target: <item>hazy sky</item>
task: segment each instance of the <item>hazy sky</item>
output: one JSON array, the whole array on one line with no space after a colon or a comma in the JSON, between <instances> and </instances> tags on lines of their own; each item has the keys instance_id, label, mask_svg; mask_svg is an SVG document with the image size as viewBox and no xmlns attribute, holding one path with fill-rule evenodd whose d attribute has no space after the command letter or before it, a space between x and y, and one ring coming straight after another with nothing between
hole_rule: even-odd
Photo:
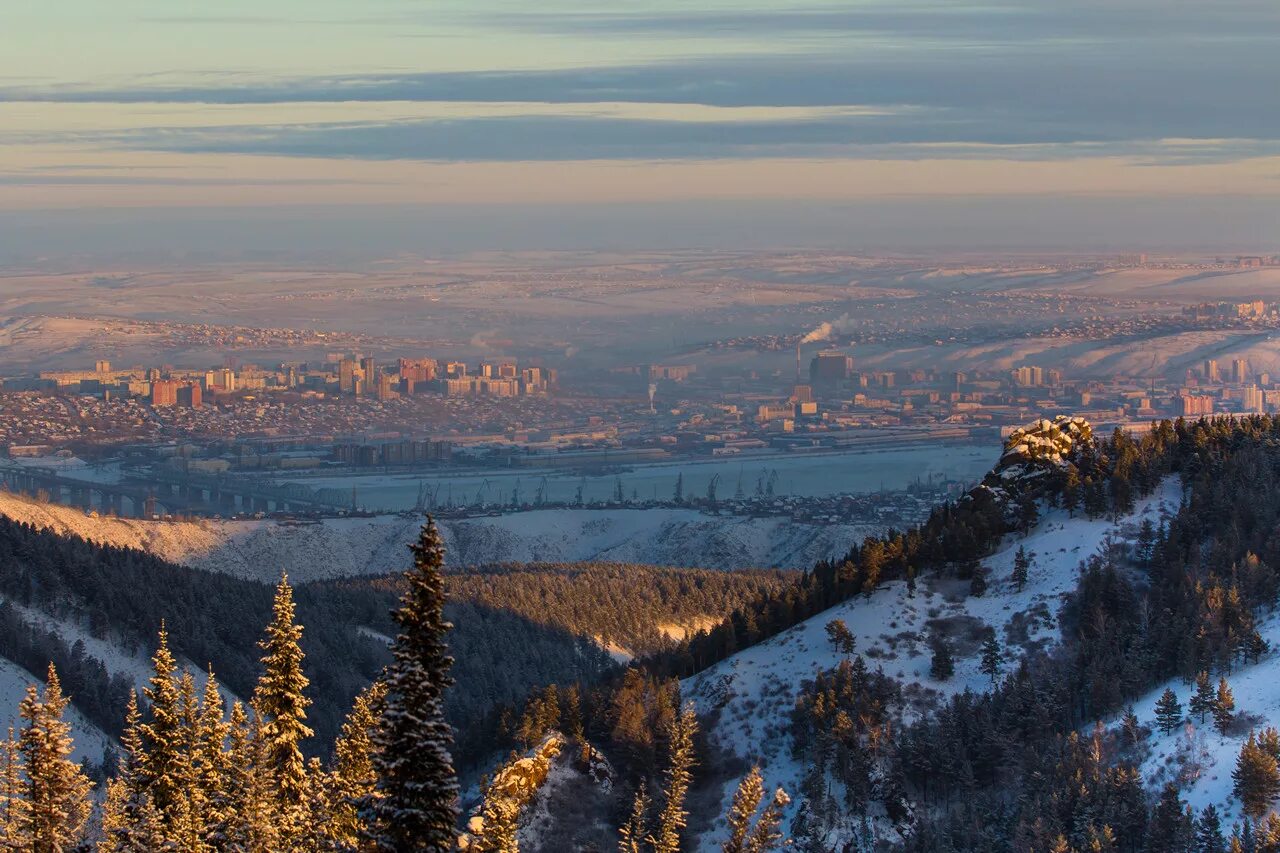
<instances>
[{"instance_id":1,"label":"hazy sky","mask_svg":"<svg viewBox=\"0 0 1280 853\"><path fill-rule=\"evenodd\" d=\"M1272 240L1280 217L1256 219L1280 193L1280 116L1274 97L1280 74L1280 4L1270 0L1054 0L786 2L571 2L567 0L228 0L194 6L165 0L9 0L0 11L0 211L117 209L122 222L142 208L278 208L278 219L314 210L502 205L504 225L540 205L560 211L672 205L735 205L738 219L753 207L819 212L881 200L983 212L994 240L1019 199L1073 199L1067 209L1106 211L1132 223L1132 239L1149 239L1150 224L1137 220L1154 202L1229 211L1198 231L1193 218L1169 242L1246 228L1251 239ZM800 216L744 241L801 242ZM946 220L923 233L922 244L946 238ZM1076 233L1070 220L1056 224L1063 242ZM648 240L643 219L632 218L638 243ZM1232 220L1230 199L1252 198Z\"/></svg>"}]
</instances>

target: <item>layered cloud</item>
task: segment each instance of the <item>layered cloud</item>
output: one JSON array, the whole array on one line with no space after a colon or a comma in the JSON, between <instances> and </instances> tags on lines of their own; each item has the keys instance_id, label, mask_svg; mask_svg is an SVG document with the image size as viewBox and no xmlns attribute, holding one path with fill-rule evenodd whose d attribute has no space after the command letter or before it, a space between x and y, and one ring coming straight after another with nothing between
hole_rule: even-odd
<instances>
[{"instance_id":1,"label":"layered cloud","mask_svg":"<svg viewBox=\"0 0 1280 853\"><path fill-rule=\"evenodd\" d=\"M1129 168L1258 162L1256 182L1274 192L1273 158L1280 154L1280 113L1272 107L1280 68L1280 3L1251 0L1192 3L1185 0L850 0L838 3L642 2L609 5L563 0L533 5L502 0L443 0L430 4L374 0L357 8L338 0L316 0L301 17L289 0L228 0L215 16L178 16L162 0L132 0L111 17L86 0L70 0L102 20L104 55L153 57L144 74L135 58L93 74L73 74L76 63L0 61L0 186L224 184L218 175L36 172L20 161L34 150L66 150L68 159L102 152L167 154L210 168L241 157L335 161L333 177L301 176L293 180L314 187L367 179L340 161L452 163L741 162L744 180L760 180L770 161L952 162L957 180L921 172L941 193L972 187L973 161L1124 164ZM247 186L275 181L270 175L240 176ZM192 67L158 65L185 55ZM49 12L48 27L64 25Z\"/></svg>"}]
</instances>

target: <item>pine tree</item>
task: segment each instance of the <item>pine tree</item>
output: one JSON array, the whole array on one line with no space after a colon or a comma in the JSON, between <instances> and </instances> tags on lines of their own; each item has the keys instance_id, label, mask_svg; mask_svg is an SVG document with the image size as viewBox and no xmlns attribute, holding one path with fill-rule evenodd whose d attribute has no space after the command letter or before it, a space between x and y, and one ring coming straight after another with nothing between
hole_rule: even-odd
<instances>
[{"instance_id":1,"label":"pine tree","mask_svg":"<svg viewBox=\"0 0 1280 853\"><path fill-rule=\"evenodd\" d=\"M1194 830L1190 812L1184 805L1174 784L1167 783L1153 812L1148 830L1147 851L1187 851L1194 837Z\"/></svg>"},{"instance_id":2,"label":"pine tree","mask_svg":"<svg viewBox=\"0 0 1280 853\"><path fill-rule=\"evenodd\" d=\"M650 799L647 793L645 781L641 779L633 803L632 811L628 819L620 829L619 853L643 853L645 840L648 833L648 817L651 805Z\"/></svg>"},{"instance_id":3,"label":"pine tree","mask_svg":"<svg viewBox=\"0 0 1280 853\"><path fill-rule=\"evenodd\" d=\"M744 853L766 853L776 849L783 837L780 828L784 810L790 802L790 798L780 786L775 791L774 796L757 821L756 825L747 839Z\"/></svg>"},{"instance_id":4,"label":"pine tree","mask_svg":"<svg viewBox=\"0 0 1280 853\"><path fill-rule=\"evenodd\" d=\"M401 630L392 645L393 663L387 668L387 692L381 717L374 734L374 763L378 778L375 793L365 801L364 812L370 844L379 851L419 850L428 853L442 853L453 849L458 808L458 784L450 753L452 733L444 718L443 693L452 682L447 673L452 663L443 639L451 626L444 618L443 544L433 520L429 518L416 544L411 547L415 564L404 576L408 588L395 615Z\"/></svg>"},{"instance_id":5,"label":"pine tree","mask_svg":"<svg viewBox=\"0 0 1280 853\"><path fill-rule=\"evenodd\" d=\"M949 645L944 638L936 634L931 637L930 643L932 654L930 669L930 676L936 680L944 681L950 679L954 674L954 662Z\"/></svg>"},{"instance_id":6,"label":"pine tree","mask_svg":"<svg viewBox=\"0 0 1280 853\"><path fill-rule=\"evenodd\" d=\"M1159 729L1165 734L1169 734L1180 726L1183 720L1183 711L1180 703L1171 688L1166 688L1156 704L1155 708L1156 722Z\"/></svg>"},{"instance_id":7,"label":"pine tree","mask_svg":"<svg viewBox=\"0 0 1280 853\"><path fill-rule=\"evenodd\" d=\"M1139 720L1132 706L1132 705L1127 706L1123 717L1121 729L1123 733L1125 744L1130 747L1133 747L1143 740L1143 731Z\"/></svg>"},{"instance_id":8,"label":"pine tree","mask_svg":"<svg viewBox=\"0 0 1280 853\"><path fill-rule=\"evenodd\" d=\"M386 691L386 684L376 680L370 687L358 695L335 743L333 768L329 794L325 836L330 842L341 849L354 849L358 842L362 825L358 811L359 804L373 794L376 778L373 762L372 736Z\"/></svg>"},{"instance_id":9,"label":"pine tree","mask_svg":"<svg viewBox=\"0 0 1280 853\"><path fill-rule=\"evenodd\" d=\"M723 853L745 853L747 840L751 827L751 823L764 796L763 779L759 767L753 767L749 773L743 778L736 790L726 819L729 829L729 837L722 846Z\"/></svg>"},{"instance_id":10,"label":"pine tree","mask_svg":"<svg viewBox=\"0 0 1280 853\"><path fill-rule=\"evenodd\" d=\"M659 815L656 834L649 839L655 853L679 853L682 833L686 825L685 799L692 777L691 769L694 763L693 740L697 730L697 717L691 704L685 706L671 724L668 735L668 765L665 775L664 805Z\"/></svg>"},{"instance_id":11,"label":"pine tree","mask_svg":"<svg viewBox=\"0 0 1280 853\"><path fill-rule=\"evenodd\" d=\"M1198 715L1201 725L1205 722L1206 715L1212 712L1214 706L1215 694L1208 675L1207 671L1200 671L1196 676L1194 692L1189 700L1188 706L1189 712L1193 715Z\"/></svg>"},{"instance_id":12,"label":"pine tree","mask_svg":"<svg viewBox=\"0 0 1280 853\"><path fill-rule=\"evenodd\" d=\"M988 586L987 579L987 570L983 567L979 565L974 568L970 580L970 587L969 594L974 597L981 597L985 595Z\"/></svg>"},{"instance_id":13,"label":"pine tree","mask_svg":"<svg viewBox=\"0 0 1280 853\"><path fill-rule=\"evenodd\" d=\"M79 765L70 759L73 749L70 724L62 719L70 699L63 694L55 668L50 664L47 673L45 689L42 696L34 685L29 686L20 706L20 715L26 722L20 734L18 748L27 780L24 792L28 807L22 830L31 853L59 853L73 846L80 838L91 811L89 795L92 784Z\"/></svg>"},{"instance_id":14,"label":"pine tree","mask_svg":"<svg viewBox=\"0 0 1280 853\"><path fill-rule=\"evenodd\" d=\"M14 729L10 727L5 741L0 746L0 810L0 849L18 850L28 846L29 840L24 828L28 825L30 807L25 795L22 760L19 745L14 736Z\"/></svg>"},{"instance_id":15,"label":"pine tree","mask_svg":"<svg viewBox=\"0 0 1280 853\"><path fill-rule=\"evenodd\" d=\"M842 619L833 619L826 624L825 629L828 638L839 653L846 655L852 655L856 648L856 639Z\"/></svg>"},{"instance_id":16,"label":"pine tree","mask_svg":"<svg viewBox=\"0 0 1280 853\"><path fill-rule=\"evenodd\" d=\"M1221 829L1221 819L1215 806L1211 803L1202 811L1197 824L1197 848L1196 853L1226 853L1226 842Z\"/></svg>"},{"instance_id":17,"label":"pine tree","mask_svg":"<svg viewBox=\"0 0 1280 853\"><path fill-rule=\"evenodd\" d=\"M1024 546L1020 545L1015 555L1011 580L1016 590L1022 592L1028 580L1030 564L1030 558Z\"/></svg>"},{"instance_id":18,"label":"pine tree","mask_svg":"<svg viewBox=\"0 0 1280 853\"><path fill-rule=\"evenodd\" d=\"M1280 793L1280 771L1276 757L1260 746L1257 738L1252 732L1239 753L1236 766L1232 774L1234 795L1240 800L1245 814L1256 818L1266 813L1272 803Z\"/></svg>"},{"instance_id":19,"label":"pine tree","mask_svg":"<svg viewBox=\"0 0 1280 853\"><path fill-rule=\"evenodd\" d=\"M1215 727L1220 734L1225 734L1235 717L1235 701L1231 690L1225 678L1220 678L1212 710L1215 722Z\"/></svg>"},{"instance_id":20,"label":"pine tree","mask_svg":"<svg viewBox=\"0 0 1280 853\"><path fill-rule=\"evenodd\" d=\"M983 643L981 655L980 671L990 677L992 685L995 685L1003 666L1004 657L994 631L989 628Z\"/></svg>"},{"instance_id":21,"label":"pine tree","mask_svg":"<svg viewBox=\"0 0 1280 853\"><path fill-rule=\"evenodd\" d=\"M278 828L285 841L304 831L303 813L308 786L306 763L300 748L300 742L314 733L306 724L306 709L311 703L303 692L310 682L302 671L303 653L299 644L303 628L296 624L292 589L283 575L276 589L272 621L259 645L265 651L262 660L264 670L255 690L253 705L256 716L260 719L265 746L264 762L260 768L270 776L278 813Z\"/></svg>"}]
</instances>

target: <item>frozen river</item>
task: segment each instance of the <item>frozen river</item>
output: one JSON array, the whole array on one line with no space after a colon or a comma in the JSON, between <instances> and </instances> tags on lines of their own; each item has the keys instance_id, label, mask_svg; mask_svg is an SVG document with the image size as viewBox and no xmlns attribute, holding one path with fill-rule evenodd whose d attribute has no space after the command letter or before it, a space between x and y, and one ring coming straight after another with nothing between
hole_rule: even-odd
<instances>
[{"instance_id":1,"label":"frozen river","mask_svg":"<svg viewBox=\"0 0 1280 853\"><path fill-rule=\"evenodd\" d=\"M585 502L610 500L620 485L627 500L671 499L681 478L685 497L705 496L712 479L717 478L716 493L721 499L733 497L739 490L748 495L773 487L774 494L812 496L903 489L916 482L947 480L976 483L998 460L998 447L946 444L871 451L810 454L775 454L633 465L616 473L599 474L521 469L494 469L408 474L388 473L314 477L296 476L290 480L349 499L354 488L357 505L370 509L401 510L414 508L421 496L434 497L432 504L510 503L517 491L521 502L532 503L541 488L547 502L573 502L580 488Z\"/></svg>"}]
</instances>

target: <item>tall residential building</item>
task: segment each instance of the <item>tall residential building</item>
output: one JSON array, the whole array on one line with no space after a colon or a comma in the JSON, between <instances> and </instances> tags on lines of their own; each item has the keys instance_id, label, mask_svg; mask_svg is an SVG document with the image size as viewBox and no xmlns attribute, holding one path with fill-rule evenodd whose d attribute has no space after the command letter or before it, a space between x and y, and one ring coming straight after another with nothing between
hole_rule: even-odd
<instances>
[{"instance_id":1,"label":"tall residential building","mask_svg":"<svg viewBox=\"0 0 1280 853\"><path fill-rule=\"evenodd\" d=\"M1262 390L1255 385L1251 385L1243 389L1242 398L1242 411L1248 413L1262 413L1264 410L1264 396Z\"/></svg>"},{"instance_id":2,"label":"tall residential building","mask_svg":"<svg viewBox=\"0 0 1280 853\"><path fill-rule=\"evenodd\" d=\"M199 384L193 383L184 383L177 389L176 396L176 404L185 407L193 409L200 409L202 406L202 393Z\"/></svg>"},{"instance_id":3,"label":"tall residential building","mask_svg":"<svg viewBox=\"0 0 1280 853\"><path fill-rule=\"evenodd\" d=\"M163 379L151 382L151 405L156 406L177 406L179 382L171 379Z\"/></svg>"},{"instance_id":4,"label":"tall residential building","mask_svg":"<svg viewBox=\"0 0 1280 853\"><path fill-rule=\"evenodd\" d=\"M339 362L338 368L339 382L339 392L346 394L351 394L355 393L355 371L356 363L354 359L349 357L343 357Z\"/></svg>"},{"instance_id":5,"label":"tall residential building","mask_svg":"<svg viewBox=\"0 0 1280 853\"><path fill-rule=\"evenodd\" d=\"M1206 396L1183 394L1180 398L1180 414L1185 417L1195 417L1213 415L1214 402L1212 397Z\"/></svg>"},{"instance_id":6,"label":"tall residential building","mask_svg":"<svg viewBox=\"0 0 1280 853\"><path fill-rule=\"evenodd\" d=\"M436 360L428 358L420 359L410 359L400 358L399 363L399 375L402 380L410 380L416 383L432 381L436 378L438 366Z\"/></svg>"},{"instance_id":7,"label":"tall residential building","mask_svg":"<svg viewBox=\"0 0 1280 853\"><path fill-rule=\"evenodd\" d=\"M106 374L111 372L111 366L109 360L98 360L95 364L95 372L101 374Z\"/></svg>"},{"instance_id":8,"label":"tall residential building","mask_svg":"<svg viewBox=\"0 0 1280 853\"><path fill-rule=\"evenodd\" d=\"M1213 359L1206 359L1203 364L1203 377L1206 382L1213 383L1219 382L1220 378L1217 361Z\"/></svg>"},{"instance_id":9,"label":"tall residential building","mask_svg":"<svg viewBox=\"0 0 1280 853\"><path fill-rule=\"evenodd\" d=\"M1242 384L1247 381L1248 375L1248 363L1246 359L1236 359L1232 361L1231 372L1231 381L1236 384Z\"/></svg>"},{"instance_id":10,"label":"tall residential building","mask_svg":"<svg viewBox=\"0 0 1280 853\"><path fill-rule=\"evenodd\" d=\"M1024 366L1015 369L1013 372L1013 380L1015 384L1025 387L1037 386L1041 386L1045 384L1045 373L1043 368L1032 366Z\"/></svg>"}]
</instances>

